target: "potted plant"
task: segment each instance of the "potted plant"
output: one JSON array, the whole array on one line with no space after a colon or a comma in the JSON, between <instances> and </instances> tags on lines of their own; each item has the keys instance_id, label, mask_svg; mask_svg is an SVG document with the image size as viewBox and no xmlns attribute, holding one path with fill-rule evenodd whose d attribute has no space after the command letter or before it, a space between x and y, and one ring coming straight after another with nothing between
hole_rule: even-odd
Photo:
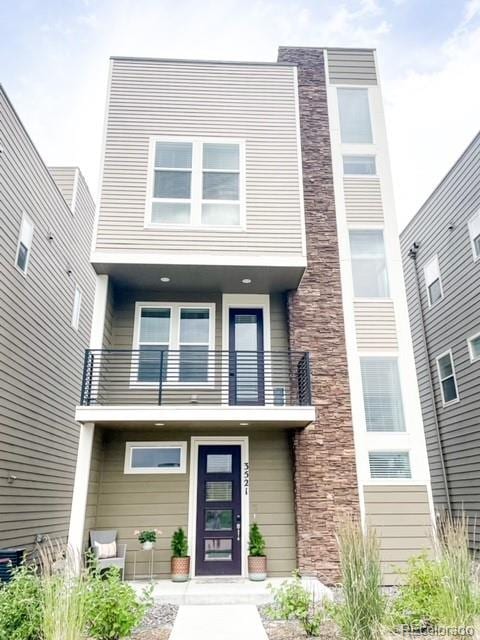
<instances>
[{"instance_id":1,"label":"potted plant","mask_svg":"<svg viewBox=\"0 0 480 640\"><path fill-rule=\"evenodd\" d=\"M253 581L262 581L266 579L267 575L267 558L265 554L265 549L266 545L265 540L259 529L258 524L255 523L251 525L249 537L249 546L248 567L249 579Z\"/></svg>"},{"instance_id":2,"label":"potted plant","mask_svg":"<svg viewBox=\"0 0 480 640\"><path fill-rule=\"evenodd\" d=\"M151 530L137 530L133 533L136 535L144 550L147 551L152 550L153 546L157 539L157 535L161 534L161 531L156 529Z\"/></svg>"},{"instance_id":3,"label":"potted plant","mask_svg":"<svg viewBox=\"0 0 480 640\"><path fill-rule=\"evenodd\" d=\"M173 534L171 541L171 549L172 553L171 562L171 578L173 582L184 582L188 580L190 571L190 558L188 555L188 541L185 533L182 528L178 528Z\"/></svg>"}]
</instances>

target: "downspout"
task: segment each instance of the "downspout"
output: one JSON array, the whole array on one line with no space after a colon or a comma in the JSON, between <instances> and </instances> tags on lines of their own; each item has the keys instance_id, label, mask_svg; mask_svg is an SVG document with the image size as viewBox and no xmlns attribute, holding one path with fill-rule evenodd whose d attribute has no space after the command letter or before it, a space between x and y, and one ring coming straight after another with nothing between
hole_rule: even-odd
<instances>
[{"instance_id":1,"label":"downspout","mask_svg":"<svg viewBox=\"0 0 480 640\"><path fill-rule=\"evenodd\" d=\"M440 429L436 402L435 399L432 375L430 361L430 353L425 329L424 312L420 291L417 263L417 256L419 245L415 241L409 251L409 256L412 260L414 266L416 302L420 313L420 329L422 344L427 365L427 374L429 391L433 413L433 421L440 458L442 476L446 500L448 514L451 518L452 511L447 473L444 460L443 446Z\"/></svg>"}]
</instances>

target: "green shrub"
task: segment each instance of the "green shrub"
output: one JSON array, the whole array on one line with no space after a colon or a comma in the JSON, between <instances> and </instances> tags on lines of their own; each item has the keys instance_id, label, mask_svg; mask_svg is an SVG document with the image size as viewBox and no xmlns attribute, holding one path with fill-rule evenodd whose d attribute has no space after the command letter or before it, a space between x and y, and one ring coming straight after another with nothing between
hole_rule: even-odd
<instances>
[{"instance_id":1,"label":"green shrub","mask_svg":"<svg viewBox=\"0 0 480 640\"><path fill-rule=\"evenodd\" d=\"M40 578L33 568L24 565L14 571L10 582L0 587L0 640L40 640L42 616L42 590Z\"/></svg>"},{"instance_id":2,"label":"green shrub","mask_svg":"<svg viewBox=\"0 0 480 640\"><path fill-rule=\"evenodd\" d=\"M263 536L260 531L258 524L256 523L251 525L249 535L249 555L256 557L261 557L265 556L265 551L266 545L265 540Z\"/></svg>"},{"instance_id":3,"label":"green shrub","mask_svg":"<svg viewBox=\"0 0 480 640\"><path fill-rule=\"evenodd\" d=\"M382 581L379 548L375 533L370 529L364 534L360 524L354 521L347 521L338 529L337 538L339 548L343 595L343 602L331 605L329 608L334 619L346 640L378 640L383 636L387 613L386 599L382 594L381 586Z\"/></svg>"},{"instance_id":4,"label":"green shrub","mask_svg":"<svg viewBox=\"0 0 480 640\"><path fill-rule=\"evenodd\" d=\"M94 571L90 576L86 608L87 627L89 636L97 640L119 640L129 635L142 620L146 612L151 605L151 590L146 592L141 599L137 598L134 589L120 579L120 570L112 568L102 575L98 571Z\"/></svg>"},{"instance_id":5,"label":"green shrub","mask_svg":"<svg viewBox=\"0 0 480 640\"><path fill-rule=\"evenodd\" d=\"M180 528L174 532L171 541L171 549L173 557L188 557L188 542L184 529Z\"/></svg>"}]
</instances>

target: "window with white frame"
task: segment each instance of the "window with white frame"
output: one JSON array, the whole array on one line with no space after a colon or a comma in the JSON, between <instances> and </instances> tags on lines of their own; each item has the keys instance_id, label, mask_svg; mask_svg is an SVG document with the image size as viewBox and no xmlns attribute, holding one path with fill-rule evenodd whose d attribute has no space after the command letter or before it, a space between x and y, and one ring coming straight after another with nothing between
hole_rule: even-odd
<instances>
[{"instance_id":1,"label":"window with white frame","mask_svg":"<svg viewBox=\"0 0 480 640\"><path fill-rule=\"evenodd\" d=\"M478 333L468 339L468 344L470 356L470 359L473 361L480 359L480 333Z\"/></svg>"},{"instance_id":2,"label":"window with white frame","mask_svg":"<svg viewBox=\"0 0 480 640\"><path fill-rule=\"evenodd\" d=\"M400 432L405 431L403 404L397 358L393 357L378 356L370 357L364 356L360 358L365 415L367 432Z\"/></svg>"},{"instance_id":3,"label":"window with white frame","mask_svg":"<svg viewBox=\"0 0 480 640\"><path fill-rule=\"evenodd\" d=\"M443 298L443 290L441 280L438 258L436 254L424 267L424 271L425 283L427 291L429 306L432 306Z\"/></svg>"},{"instance_id":4,"label":"window with white frame","mask_svg":"<svg viewBox=\"0 0 480 640\"><path fill-rule=\"evenodd\" d=\"M25 214L23 214L17 248L16 259L15 263L18 269L24 274L27 272L30 256L34 228L33 224L29 217Z\"/></svg>"},{"instance_id":5,"label":"window with white frame","mask_svg":"<svg viewBox=\"0 0 480 640\"><path fill-rule=\"evenodd\" d=\"M437 357L437 366L441 389L442 399L444 405L457 401L459 398L452 353L450 350Z\"/></svg>"},{"instance_id":6,"label":"window with white frame","mask_svg":"<svg viewBox=\"0 0 480 640\"><path fill-rule=\"evenodd\" d=\"M469 220L468 225L470 238L474 259L476 260L480 258L480 210Z\"/></svg>"},{"instance_id":7,"label":"window with white frame","mask_svg":"<svg viewBox=\"0 0 480 640\"><path fill-rule=\"evenodd\" d=\"M172 382L194 385L208 383L211 379L211 360L209 352L214 350L214 325L215 305L211 303L207 304L179 303L136 303L133 350L138 354L135 359L134 382L150 384L159 384L161 371L162 382Z\"/></svg>"},{"instance_id":8,"label":"window with white frame","mask_svg":"<svg viewBox=\"0 0 480 640\"><path fill-rule=\"evenodd\" d=\"M409 451L369 451L369 457L370 475L372 479L412 479Z\"/></svg>"},{"instance_id":9,"label":"window with white frame","mask_svg":"<svg viewBox=\"0 0 480 640\"><path fill-rule=\"evenodd\" d=\"M153 166L151 170L153 178L152 195L148 217L149 223L155 225L223 226L236 227L241 226L242 190L242 145L240 141L196 140L191 141L154 138L152 154Z\"/></svg>"},{"instance_id":10,"label":"window with white frame","mask_svg":"<svg viewBox=\"0 0 480 640\"><path fill-rule=\"evenodd\" d=\"M375 156L371 155L343 155L343 165L344 175L355 176L376 176L376 165Z\"/></svg>"},{"instance_id":11,"label":"window with white frame","mask_svg":"<svg viewBox=\"0 0 480 640\"><path fill-rule=\"evenodd\" d=\"M79 327L80 316L81 310L82 294L79 288L77 286L75 289L73 305L72 311L71 326L77 331Z\"/></svg>"},{"instance_id":12,"label":"window with white frame","mask_svg":"<svg viewBox=\"0 0 480 640\"><path fill-rule=\"evenodd\" d=\"M186 462L187 442L164 442L126 442L124 470L124 474L150 474L161 473L165 474L180 473L186 473Z\"/></svg>"},{"instance_id":13,"label":"window with white frame","mask_svg":"<svg viewBox=\"0 0 480 640\"><path fill-rule=\"evenodd\" d=\"M369 102L368 89L358 88L337 88L341 138L341 143L351 143L368 144L373 142Z\"/></svg>"},{"instance_id":14,"label":"window with white frame","mask_svg":"<svg viewBox=\"0 0 480 640\"><path fill-rule=\"evenodd\" d=\"M389 288L385 252L383 230L349 230L353 283L355 297L372 298L389 297Z\"/></svg>"}]
</instances>

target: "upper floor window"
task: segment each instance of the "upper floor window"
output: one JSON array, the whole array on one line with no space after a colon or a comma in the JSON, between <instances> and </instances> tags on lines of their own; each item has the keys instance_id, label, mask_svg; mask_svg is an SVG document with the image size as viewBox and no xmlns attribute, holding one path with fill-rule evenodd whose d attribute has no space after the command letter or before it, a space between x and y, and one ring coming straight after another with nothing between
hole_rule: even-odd
<instances>
[{"instance_id":1,"label":"upper floor window","mask_svg":"<svg viewBox=\"0 0 480 640\"><path fill-rule=\"evenodd\" d=\"M343 155L343 165L344 175L357 175L361 176L370 175L376 175L376 165L375 156L371 155Z\"/></svg>"},{"instance_id":2,"label":"upper floor window","mask_svg":"<svg viewBox=\"0 0 480 640\"><path fill-rule=\"evenodd\" d=\"M79 326L81 308L82 296L81 290L77 286L75 289L73 306L72 311L71 326L76 330L78 330Z\"/></svg>"},{"instance_id":3,"label":"upper floor window","mask_svg":"<svg viewBox=\"0 0 480 640\"><path fill-rule=\"evenodd\" d=\"M383 232L380 230L350 230L350 242L354 293L355 297L372 298L389 297L389 289L384 244Z\"/></svg>"},{"instance_id":4,"label":"upper floor window","mask_svg":"<svg viewBox=\"0 0 480 640\"><path fill-rule=\"evenodd\" d=\"M28 267L30 256L34 227L32 222L26 214L23 214L22 219L19 237L15 264L20 271L24 274L26 274Z\"/></svg>"},{"instance_id":5,"label":"upper floor window","mask_svg":"<svg viewBox=\"0 0 480 640\"><path fill-rule=\"evenodd\" d=\"M469 220L468 224L470 239L474 256L474 260L480 259L480 210Z\"/></svg>"},{"instance_id":6,"label":"upper floor window","mask_svg":"<svg viewBox=\"0 0 480 640\"><path fill-rule=\"evenodd\" d=\"M354 88L337 88L341 136L341 143L358 143L369 144L373 142L368 93L368 89Z\"/></svg>"},{"instance_id":7,"label":"upper floor window","mask_svg":"<svg viewBox=\"0 0 480 640\"><path fill-rule=\"evenodd\" d=\"M468 344L470 356L470 359L473 361L480 359L480 333L478 333L468 339Z\"/></svg>"},{"instance_id":8,"label":"upper floor window","mask_svg":"<svg viewBox=\"0 0 480 640\"><path fill-rule=\"evenodd\" d=\"M147 222L155 225L240 226L242 222L242 146L240 142L232 141L189 141L169 139L154 139L152 152L153 168L152 199L147 203L148 209Z\"/></svg>"},{"instance_id":9,"label":"upper floor window","mask_svg":"<svg viewBox=\"0 0 480 640\"><path fill-rule=\"evenodd\" d=\"M437 358L437 365L441 389L442 399L444 405L457 401L459 398L453 361L451 349Z\"/></svg>"},{"instance_id":10,"label":"upper floor window","mask_svg":"<svg viewBox=\"0 0 480 640\"><path fill-rule=\"evenodd\" d=\"M398 432L405 431L405 427L402 398L397 357L392 357L378 356L374 357L361 357L361 365L362 383L367 431L372 432Z\"/></svg>"},{"instance_id":11,"label":"upper floor window","mask_svg":"<svg viewBox=\"0 0 480 640\"><path fill-rule=\"evenodd\" d=\"M424 267L425 282L427 291L429 306L431 306L443 298L443 290L441 281L438 257L435 255Z\"/></svg>"}]
</instances>

